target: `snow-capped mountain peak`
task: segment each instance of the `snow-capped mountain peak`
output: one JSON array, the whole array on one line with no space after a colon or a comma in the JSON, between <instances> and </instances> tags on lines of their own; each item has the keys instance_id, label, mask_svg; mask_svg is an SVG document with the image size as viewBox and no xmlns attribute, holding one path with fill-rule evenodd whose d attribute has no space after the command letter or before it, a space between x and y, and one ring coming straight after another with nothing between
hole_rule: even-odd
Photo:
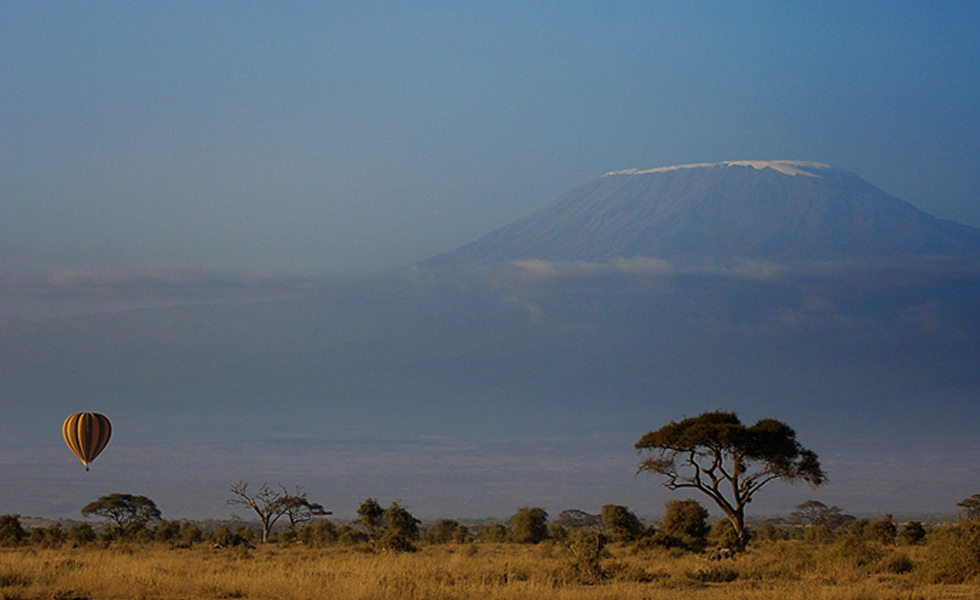
<instances>
[{"instance_id":1,"label":"snow-capped mountain peak","mask_svg":"<svg viewBox=\"0 0 980 600\"><path fill-rule=\"evenodd\" d=\"M609 173L570 192L541 209L455 251L428 259L427 264L486 263L533 259L559 261L604 261L644 257L686 262L738 259L774 260L892 259L915 256L980 257L980 229L936 218L879 189L853 173L821 163L781 160L777 161L735 161L674 166L645 170L633 169Z\"/></svg>"},{"instance_id":2,"label":"snow-capped mountain peak","mask_svg":"<svg viewBox=\"0 0 980 600\"><path fill-rule=\"evenodd\" d=\"M759 170L768 168L787 175L800 175L812 177L819 177L818 171L825 169L831 169L830 165L817 162L783 160L769 161L728 161L717 163L699 163L662 167L644 170L636 169L630 169L608 172L603 177L626 175L641 175L666 172L675 170L720 167L751 167Z\"/></svg>"}]
</instances>

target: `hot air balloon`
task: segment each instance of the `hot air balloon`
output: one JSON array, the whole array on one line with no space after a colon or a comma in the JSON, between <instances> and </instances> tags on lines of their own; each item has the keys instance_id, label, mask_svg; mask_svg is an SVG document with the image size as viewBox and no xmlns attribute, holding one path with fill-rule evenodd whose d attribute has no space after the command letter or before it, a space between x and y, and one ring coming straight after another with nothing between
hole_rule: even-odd
<instances>
[{"instance_id":1,"label":"hot air balloon","mask_svg":"<svg viewBox=\"0 0 980 600\"><path fill-rule=\"evenodd\" d=\"M111 435L111 424L108 418L98 413L88 412L72 414L65 421L63 425L63 436L66 443L75 455L83 462L87 472L90 464L102 451L108 443Z\"/></svg>"}]
</instances>

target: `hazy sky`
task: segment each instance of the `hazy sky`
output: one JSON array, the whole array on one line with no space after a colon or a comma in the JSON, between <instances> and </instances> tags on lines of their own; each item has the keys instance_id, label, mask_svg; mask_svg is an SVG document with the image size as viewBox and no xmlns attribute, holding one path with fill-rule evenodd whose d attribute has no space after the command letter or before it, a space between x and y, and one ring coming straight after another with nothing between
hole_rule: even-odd
<instances>
[{"instance_id":1,"label":"hazy sky","mask_svg":"<svg viewBox=\"0 0 980 600\"><path fill-rule=\"evenodd\" d=\"M854 171L881 188L934 214L980 227L980 35L980 9L975 2L602 2L3 2L0 11L0 267L6 274L178 267L318 272L402 265L455 247L525 214L608 170L736 159L813 159Z\"/></svg>"},{"instance_id":2,"label":"hazy sky","mask_svg":"<svg viewBox=\"0 0 980 600\"><path fill-rule=\"evenodd\" d=\"M701 162L784 159L824 162L845 169L937 216L980 227L980 4L973 1L562 2L0 2L0 421L0 512L74 517L94 497L115 491L153 496L168 517L226 517L227 486L238 480L303 485L339 516L352 516L363 497L398 500L425 517L506 516L524 504L597 511L604 502L625 503L643 514L656 513L670 494L635 474L633 444L645 431L699 410L738 409L746 420L785 416L825 461L833 481L821 499L858 511L947 511L976 490L975 432L980 423L980 334L973 274L934 285L888 279L884 287L771 281L725 306L726 278L683 283L694 296L659 295L674 282L627 280L610 309L600 281L558 282L543 291L524 281L448 282L387 271L470 242L608 171ZM112 443L87 475L60 441L60 421L76 409L106 411L117 425ZM752 509L786 512L813 493L799 486ZM797 330L766 330L789 313ZM274 299L267 305L216 301Z\"/></svg>"}]
</instances>

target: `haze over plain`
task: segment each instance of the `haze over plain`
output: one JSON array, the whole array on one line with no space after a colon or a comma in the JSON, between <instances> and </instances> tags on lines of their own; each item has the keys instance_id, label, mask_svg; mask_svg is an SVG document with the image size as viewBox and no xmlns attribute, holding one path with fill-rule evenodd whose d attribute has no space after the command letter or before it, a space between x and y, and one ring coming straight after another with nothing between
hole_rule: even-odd
<instances>
[{"instance_id":1,"label":"haze over plain","mask_svg":"<svg viewBox=\"0 0 980 600\"><path fill-rule=\"evenodd\" d=\"M4 360L0 454L0 511L73 517L84 503L111 490L150 495L170 517L222 516L227 485L240 479L305 485L312 497L343 516L366 496L402 500L419 516L505 516L523 504L596 511L605 501L627 504L641 513L656 512L668 496L653 480L634 480L632 444L644 431L703 409L736 409L747 419L783 416L826 461L832 484L825 490L785 489L757 509L778 511L812 496L854 511L944 511L976 490L977 330L966 309L976 289L958 280L948 296L965 338L921 343L900 333L841 330L784 337L736 328L752 320L725 313L697 339L671 325L684 303L649 311L649 290L624 292L613 310L578 280L536 290L537 309L606 320L602 336L581 329L528 329L535 308L519 295L487 296L485 282L468 286L404 267L462 245L526 215L607 171L726 160L783 158L829 162L938 217L980 226L977 10L971 3L836 3L791 7L778 3L672 5L574 2L520 6L376 3L363 6L8 3L0 6L0 83L0 265ZM116 437L85 479L57 437L61 418L87 408L115 416ZM920 306L923 321L935 316L928 303L876 294L860 297L891 306ZM714 284L694 283L689 291L703 301L725 296ZM839 314L814 293L809 316ZM631 327L631 315L646 305L644 327Z\"/></svg>"}]
</instances>

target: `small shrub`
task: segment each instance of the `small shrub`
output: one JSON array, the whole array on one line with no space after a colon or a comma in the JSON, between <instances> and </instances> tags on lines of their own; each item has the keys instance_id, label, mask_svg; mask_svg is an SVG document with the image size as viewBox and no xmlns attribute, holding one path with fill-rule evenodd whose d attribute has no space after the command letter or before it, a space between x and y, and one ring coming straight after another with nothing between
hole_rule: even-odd
<instances>
[{"instance_id":1,"label":"small shrub","mask_svg":"<svg viewBox=\"0 0 980 600\"><path fill-rule=\"evenodd\" d=\"M637 540L643 535L645 528L636 515L625 506L619 505L607 504L602 507L601 514L602 523L606 528L614 541L628 542Z\"/></svg>"},{"instance_id":2,"label":"small shrub","mask_svg":"<svg viewBox=\"0 0 980 600\"><path fill-rule=\"evenodd\" d=\"M666 573L650 573L637 564L609 561L604 566L607 578L622 582L633 583L649 583L661 579L666 579L670 576Z\"/></svg>"},{"instance_id":3,"label":"small shrub","mask_svg":"<svg viewBox=\"0 0 980 600\"><path fill-rule=\"evenodd\" d=\"M19 519L19 515L13 514L0 515L0 545L7 546L13 546L18 544L22 541L27 538L28 534L23 528Z\"/></svg>"},{"instance_id":4,"label":"small shrub","mask_svg":"<svg viewBox=\"0 0 980 600\"><path fill-rule=\"evenodd\" d=\"M926 564L929 578L938 583L962 583L980 576L980 521L972 520L941 528L930 534L927 549L928 560Z\"/></svg>"},{"instance_id":5,"label":"small shrub","mask_svg":"<svg viewBox=\"0 0 980 600\"><path fill-rule=\"evenodd\" d=\"M178 538L179 544L185 547L189 547L195 543L203 542L204 536L203 532L197 524L189 521L185 521L181 523Z\"/></svg>"},{"instance_id":6,"label":"small shrub","mask_svg":"<svg viewBox=\"0 0 980 600\"><path fill-rule=\"evenodd\" d=\"M708 535L708 541L713 545L717 547L728 548L736 548L738 541L734 526L726 519L718 521L712 526Z\"/></svg>"},{"instance_id":7,"label":"small shrub","mask_svg":"<svg viewBox=\"0 0 980 600\"><path fill-rule=\"evenodd\" d=\"M1 571L0 572L0 588L21 587L26 587L32 584L32 579L28 576L13 570L6 569Z\"/></svg>"},{"instance_id":8,"label":"small shrub","mask_svg":"<svg viewBox=\"0 0 980 600\"><path fill-rule=\"evenodd\" d=\"M915 521L910 521L903 526L900 533L900 538L904 544L914 545L923 542L926 536L926 531L921 522Z\"/></svg>"},{"instance_id":9,"label":"small shrub","mask_svg":"<svg viewBox=\"0 0 980 600\"><path fill-rule=\"evenodd\" d=\"M567 546L572 556L570 567L575 574L578 582L583 583L597 583L605 578L606 574L602 568L601 561L605 554L606 538L602 533L591 531L577 531L570 535Z\"/></svg>"},{"instance_id":10,"label":"small shrub","mask_svg":"<svg viewBox=\"0 0 980 600\"><path fill-rule=\"evenodd\" d=\"M668 549L674 549L680 551L691 550L690 543L696 540L687 540L670 535L662 531L657 531L636 543L639 548L645 548L658 547Z\"/></svg>"},{"instance_id":11,"label":"small shrub","mask_svg":"<svg viewBox=\"0 0 980 600\"><path fill-rule=\"evenodd\" d=\"M69 528L67 534L68 540L74 548L83 547L96 541L97 536L90 524L86 523L74 523Z\"/></svg>"},{"instance_id":12,"label":"small shrub","mask_svg":"<svg viewBox=\"0 0 980 600\"><path fill-rule=\"evenodd\" d=\"M453 533L453 542L457 544L465 544L472 541L469 528L465 525L461 524L456 527Z\"/></svg>"},{"instance_id":13,"label":"small shrub","mask_svg":"<svg viewBox=\"0 0 980 600\"><path fill-rule=\"evenodd\" d=\"M908 555L903 552L895 552L881 560L879 564L879 571L884 572L898 574L903 574L911 572L915 567L914 563Z\"/></svg>"},{"instance_id":14,"label":"small shrub","mask_svg":"<svg viewBox=\"0 0 980 600\"><path fill-rule=\"evenodd\" d=\"M165 520L161 520L154 531L154 539L159 542L173 542L179 536L180 530L180 523L176 521Z\"/></svg>"},{"instance_id":15,"label":"small shrub","mask_svg":"<svg viewBox=\"0 0 980 600\"><path fill-rule=\"evenodd\" d=\"M559 542L566 542L569 537L569 532L563 525L557 522L552 522L547 524L547 538Z\"/></svg>"},{"instance_id":16,"label":"small shrub","mask_svg":"<svg viewBox=\"0 0 980 600\"><path fill-rule=\"evenodd\" d=\"M769 541L776 541L789 539L789 535L787 531L777 526L770 522L765 522L759 529L756 537L760 540Z\"/></svg>"},{"instance_id":17,"label":"small shrub","mask_svg":"<svg viewBox=\"0 0 980 600\"><path fill-rule=\"evenodd\" d=\"M875 541L887 545L894 545L897 534L897 528L892 518L892 514L887 514L883 517L868 524L864 531L864 537L869 540Z\"/></svg>"},{"instance_id":18,"label":"small shrub","mask_svg":"<svg viewBox=\"0 0 980 600\"><path fill-rule=\"evenodd\" d=\"M221 525L213 533L211 539L212 545L219 548L254 548L253 539L254 533L250 530L241 526L232 531L225 525Z\"/></svg>"},{"instance_id":19,"label":"small shrub","mask_svg":"<svg viewBox=\"0 0 980 600\"><path fill-rule=\"evenodd\" d=\"M91 600L86 596L81 595L71 589L59 589L54 591L50 598L53 600Z\"/></svg>"},{"instance_id":20,"label":"small shrub","mask_svg":"<svg viewBox=\"0 0 980 600\"><path fill-rule=\"evenodd\" d=\"M541 507L521 507L510 519L511 526L510 537L511 541L524 544L535 544L544 540L547 536L547 512Z\"/></svg>"},{"instance_id":21,"label":"small shrub","mask_svg":"<svg viewBox=\"0 0 980 600\"><path fill-rule=\"evenodd\" d=\"M447 544L453 541L453 537L459 525L457 521L450 519L440 519L425 531L424 538L427 543L432 544Z\"/></svg>"},{"instance_id":22,"label":"small shrub","mask_svg":"<svg viewBox=\"0 0 980 600\"><path fill-rule=\"evenodd\" d=\"M884 555L884 551L882 548L869 545L866 540L860 539L850 535L846 535L836 545L832 547L831 555L855 567L865 567L876 563L882 559Z\"/></svg>"},{"instance_id":23,"label":"small shrub","mask_svg":"<svg viewBox=\"0 0 980 600\"><path fill-rule=\"evenodd\" d=\"M37 527L31 530L30 539L32 543L45 548L58 548L65 544L67 538L67 534L60 524L56 524L49 527Z\"/></svg>"},{"instance_id":24,"label":"small shrub","mask_svg":"<svg viewBox=\"0 0 980 600\"><path fill-rule=\"evenodd\" d=\"M481 528L479 532L479 539L482 541L493 543L503 542L508 536L508 530L506 526L502 524L491 524Z\"/></svg>"},{"instance_id":25,"label":"small shrub","mask_svg":"<svg viewBox=\"0 0 980 600\"><path fill-rule=\"evenodd\" d=\"M383 512L383 532L377 542L379 547L389 551L402 552L410 552L416 549L414 544L420 537L418 526L419 521L406 510L397 503L393 503Z\"/></svg>"},{"instance_id":26,"label":"small shrub","mask_svg":"<svg viewBox=\"0 0 980 600\"><path fill-rule=\"evenodd\" d=\"M661 532L667 536L680 541L684 547L693 551L702 551L707 544L708 524L707 526L708 511L695 500L688 499L686 500L668 500L665 505L665 515L661 525Z\"/></svg>"},{"instance_id":27,"label":"small shrub","mask_svg":"<svg viewBox=\"0 0 980 600\"><path fill-rule=\"evenodd\" d=\"M369 535L346 524L340 526L337 530L337 540L339 544L346 546L356 546L364 544L369 541Z\"/></svg>"},{"instance_id":28,"label":"small shrub","mask_svg":"<svg viewBox=\"0 0 980 600\"><path fill-rule=\"evenodd\" d=\"M833 532L825 525L809 525L804 528L803 540L808 543L817 544L828 544L833 542L836 538Z\"/></svg>"},{"instance_id":29,"label":"small shrub","mask_svg":"<svg viewBox=\"0 0 980 600\"><path fill-rule=\"evenodd\" d=\"M716 566L712 567L700 569L693 574L691 578L703 583L726 583L734 581L738 578L738 571L728 566Z\"/></svg>"},{"instance_id":30,"label":"small shrub","mask_svg":"<svg viewBox=\"0 0 980 600\"><path fill-rule=\"evenodd\" d=\"M854 537L860 538L864 537L866 529L870 522L866 519L859 519L852 522L848 527L848 534Z\"/></svg>"},{"instance_id":31,"label":"small shrub","mask_svg":"<svg viewBox=\"0 0 980 600\"><path fill-rule=\"evenodd\" d=\"M299 530L299 538L302 543L310 547L319 548L330 546L338 542L339 534L337 527L330 521L326 519L322 519L306 525Z\"/></svg>"}]
</instances>

